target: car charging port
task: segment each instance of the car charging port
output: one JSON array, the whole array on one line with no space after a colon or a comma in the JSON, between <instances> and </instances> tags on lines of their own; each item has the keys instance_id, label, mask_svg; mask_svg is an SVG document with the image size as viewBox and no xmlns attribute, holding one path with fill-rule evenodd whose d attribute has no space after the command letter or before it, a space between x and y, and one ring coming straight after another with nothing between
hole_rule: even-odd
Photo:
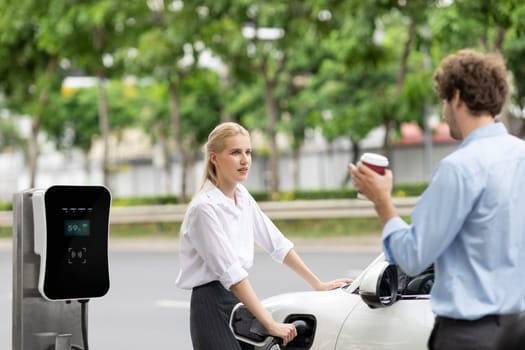
<instances>
[{"instance_id":1,"label":"car charging port","mask_svg":"<svg viewBox=\"0 0 525 350\"><path fill-rule=\"evenodd\" d=\"M230 322L230 326L237 339L250 344L267 349L271 349L274 345L282 343L282 339L270 336L267 331L262 325L250 312L244 305L239 304L234 308ZM290 314L285 318L284 323L290 323L294 324L297 330L297 336L284 348L288 350L301 350L310 349L313 343L316 326L316 319L313 315L303 314Z\"/></svg>"},{"instance_id":2,"label":"car charging port","mask_svg":"<svg viewBox=\"0 0 525 350\"><path fill-rule=\"evenodd\" d=\"M287 323L293 323L296 327L297 331L297 335L291 342L287 344L286 349L289 350L299 350L310 349L313 344L316 326L316 319L313 315L305 314L291 314L287 316L284 322Z\"/></svg>"}]
</instances>

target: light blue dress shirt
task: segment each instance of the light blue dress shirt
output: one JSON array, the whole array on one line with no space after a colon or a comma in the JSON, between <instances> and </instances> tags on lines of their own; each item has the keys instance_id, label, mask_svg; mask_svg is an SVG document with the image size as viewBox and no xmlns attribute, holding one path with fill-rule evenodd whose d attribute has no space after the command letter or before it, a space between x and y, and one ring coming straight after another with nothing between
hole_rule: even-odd
<instances>
[{"instance_id":1,"label":"light blue dress shirt","mask_svg":"<svg viewBox=\"0 0 525 350\"><path fill-rule=\"evenodd\" d=\"M397 264L403 271L410 275L418 274L433 263L435 264L435 281L431 294L432 308L436 315L447 317L472 320L491 314L505 314L525 311L525 142L509 134L501 122L475 129L462 143L456 151L442 160L434 174L428 187L416 205L411 216L411 226L398 217L389 220L383 230L383 243L386 256L389 262Z\"/></svg>"}]
</instances>

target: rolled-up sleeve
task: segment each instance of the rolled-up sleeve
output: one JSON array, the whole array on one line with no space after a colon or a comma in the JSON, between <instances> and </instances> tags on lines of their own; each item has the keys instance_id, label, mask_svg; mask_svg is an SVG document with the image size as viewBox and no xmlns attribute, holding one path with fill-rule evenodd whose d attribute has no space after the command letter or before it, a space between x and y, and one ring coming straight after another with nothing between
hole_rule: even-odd
<instances>
[{"instance_id":1,"label":"rolled-up sleeve","mask_svg":"<svg viewBox=\"0 0 525 350\"><path fill-rule=\"evenodd\" d=\"M252 206L254 222L254 228L255 232L254 236L255 242L265 250L272 258L275 262L283 263L286 256L294 246L292 242L284 236L281 232L266 215L262 211L252 197Z\"/></svg>"},{"instance_id":2,"label":"rolled-up sleeve","mask_svg":"<svg viewBox=\"0 0 525 350\"><path fill-rule=\"evenodd\" d=\"M187 226L191 228L186 234L192 245L197 252L199 257L203 259L208 269L214 273L222 285L227 289L248 276L247 272L243 267L236 254L228 236L227 232L225 232L215 212L210 204L202 204L193 208L186 219L190 221Z\"/></svg>"},{"instance_id":3,"label":"rolled-up sleeve","mask_svg":"<svg viewBox=\"0 0 525 350\"><path fill-rule=\"evenodd\" d=\"M219 278L220 283L228 290L232 287L231 286L236 284L242 280L248 277L247 271L242 267L240 262L238 261L229 266L229 267Z\"/></svg>"},{"instance_id":4,"label":"rolled-up sleeve","mask_svg":"<svg viewBox=\"0 0 525 350\"><path fill-rule=\"evenodd\" d=\"M389 220L386 224L383 229L383 249L385 254L386 260L392 264L396 264L395 260L390 247L389 237L394 233L401 230L409 230L409 226L404 220L399 217L394 217Z\"/></svg>"}]
</instances>

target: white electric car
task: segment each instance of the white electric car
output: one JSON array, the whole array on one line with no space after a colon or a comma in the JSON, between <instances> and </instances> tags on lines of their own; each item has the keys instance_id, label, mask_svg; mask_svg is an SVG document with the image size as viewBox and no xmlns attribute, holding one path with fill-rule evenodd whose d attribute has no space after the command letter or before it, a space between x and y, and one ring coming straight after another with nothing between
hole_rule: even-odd
<instances>
[{"instance_id":1,"label":"white electric car","mask_svg":"<svg viewBox=\"0 0 525 350\"><path fill-rule=\"evenodd\" d=\"M406 276L396 266L388 264L382 253L350 284L342 288L324 292L305 292L282 294L263 300L263 304L272 314L275 320L296 323L299 335L283 349L298 350L310 349L315 350L418 350L425 349L434 321L434 316L431 310L429 296L434 277L433 266L414 278ZM237 338L247 343L253 344L255 349L273 349L278 340L268 336L264 329L242 304L238 304L234 309L231 316L230 325Z\"/></svg>"}]
</instances>

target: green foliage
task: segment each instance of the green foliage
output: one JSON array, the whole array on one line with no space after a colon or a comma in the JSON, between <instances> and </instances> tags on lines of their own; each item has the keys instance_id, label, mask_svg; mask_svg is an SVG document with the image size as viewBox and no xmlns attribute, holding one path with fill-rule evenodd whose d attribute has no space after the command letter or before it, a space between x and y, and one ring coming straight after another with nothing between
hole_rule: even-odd
<instances>
[{"instance_id":1,"label":"green foliage","mask_svg":"<svg viewBox=\"0 0 525 350\"><path fill-rule=\"evenodd\" d=\"M76 147L87 153L90 149L96 137L101 137L99 122L99 109L98 104L99 92L96 87L90 88L64 89L62 94L54 94L51 103L53 115L42 121L42 126L56 143L59 148L66 149ZM139 115L137 111L142 107L142 100L139 89L131 83L125 83L118 81L112 81L107 86L111 129L116 133L137 124Z\"/></svg>"},{"instance_id":2,"label":"green foliage","mask_svg":"<svg viewBox=\"0 0 525 350\"><path fill-rule=\"evenodd\" d=\"M374 217L369 218L347 218L325 219L274 220L274 224L288 237L314 238L339 237L356 237L368 235L379 235L381 231L381 225L379 220ZM180 229L180 222L167 222L165 223L139 224L111 224L110 231L111 238L147 238L151 239L160 238L168 238L173 239L178 237ZM0 237L8 237L10 234L10 230L0 230Z\"/></svg>"},{"instance_id":3,"label":"green foliage","mask_svg":"<svg viewBox=\"0 0 525 350\"><path fill-rule=\"evenodd\" d=\"M110 235L111 239L118 238L146 238L150 239L161 238L170 238L172 239L178 237L180 229L180 222L164 222L162 223L156 223L112 224L110 226Z\"/></svg>"},{"instance_id":4,"label":"green foliage","mask_svg":"<svg viewBox=\"0 0 525 350\"><path fill-rule=\"evenodd\" d=\"M0 202L0 210L5 211L13 210L12 209L12 202L7 202L4 201Z\"/></svg>"},{"instance_id":5,"label":"green foliage","mask_svg":"<svg viewBox=\"0 0 525 350\"><path fill-rule=\"evenodd\" d=\"M193 148L197 149L206 142L209 132L220 122L221 108L221 89L218 76L215 72L211 72L207 69L197 69L194 73L183 81L180 86L181 100L181 128L187 142L191 140Z\"/></svg>"},{"instance_id":6,"label":"green foliage","mask_svg":"<svg viewBox=\"0 0 525 350\"><path fill-rule=\"evenodd\" d=\"M370 235L376 235L379 237L382 230L381 223L375 216L368 218L347 218L325 219L312 219L290 220L273 220L276 225L285 235L290 237L313 238L346 237L356 237Z\"/></svg>"},{"instance_id":7,"label":"green foliage","mask_svg":"<svg viewBox=\"0 0 525 350\"><path fill-rule=\"evenodd\" d=\"M24 154L27 153L26 146L26 140L21 134L14 120L14 118L10 117L0 118L0 151L5 152L12 152L16 150L22 150Z\"/></svg>"},{"instance_id":8,"label":"green foliage","mask_svg":"<svg viewBox=\"0 0 525 350\"><path fill-rule=\"evenodd\" d=\"M174 204L178 204L179 202L177 197L173 195L165 195L161 196L139 197L112 198L112 206L122 207L125 206L136 206L155 205Z\"/></svg>"},{"instance_id":9,"label":"green foliage","mask_svg":"<svg viewBox=\"0 0 525 350\"><path fill-rule=\"evenodd\" d=\"M67 0L17 1L0 0L0 103L17 115L29 115L62 149L77 147L88 153L94 139L101 135L99 94L95 88L64 95L59 88L66 74L96 75L108 78L109 128L116 136L126 127L140 126L155 140L174 138L179 131L182 136L180 144L188 153L199 150L211 128L222 119L238 120L250 129L264 130L263 135L270 139L274 129L290 137L292 148L299 150L308 129L321 129L328 142L344 136L356 145L375 128L389 121L397 128L403 121L416 121L422 126L425 103L437 104L432 89L432 71L445 55L465 47L502 52L512 73L515 90L513 102L521 106L525 105L525 67L522 63L525 52L525 3L519 0L487 1L456 0L445 6L443 1L362 1L302 0L254 2L249 0L161 1L131 1L93 0L72 2ZM15 132L13 122L1 120L0 145L3 149L24 149L24 140ZM280 36L272 39L245 34L249 29L280 28ZM199 59L210 55L221 60L218 70L199 66ZM131 86L120 82L130 75L137 77L137 83ZM278 114L274 125L270 125L270 111L274 106ZM412 32L413 36L405 56L402 48ZM271 152L266 143L258 153ZM180 125L175 125L176 111L180 113ZM284 198L295 198L296 194L280 194Z\"/></svg>"},{"instance_id":10,"label":"green foliage","mask_svg":"<svg viewBox=\"0 0 525 350\"><path fill-rule=\"evenodd\" d=\"M270 196L267 192L252 191L251 194L257 201L266 201L275 200L279 201L302 200L312 200L335 199L349 199L356 198L357 194L356 190L352 188L338 188L340 189L328 190L303 190L283 192L280 193L276 196ZM395 184L393 191L393 197L409 197L420 196L428 185L425 182L420 184Z\"/></svg>"},{"instance_id":11,"label":"green foliage","mask_svg":"<svg viewBox=\"0 0 525 350\"><path fill-rule=\"evenodd\" d=\"M272 198L267 192L251 191L252 196L258 201L267 201L274 200L281 201L304 200L342 199L349 199L356 198L356 189L344 188L332 190L306 190L282 192ZM179 203L178 198L172 195L167 196L136 197L116 198L112 199L112 205L117 206L129 206L152 205L175 204ZM399 184L394 186L393 193L393 197L416 197L421 195L426 188L428 184L424 183L418 184Z\"/></svg>"}]
</instances>

